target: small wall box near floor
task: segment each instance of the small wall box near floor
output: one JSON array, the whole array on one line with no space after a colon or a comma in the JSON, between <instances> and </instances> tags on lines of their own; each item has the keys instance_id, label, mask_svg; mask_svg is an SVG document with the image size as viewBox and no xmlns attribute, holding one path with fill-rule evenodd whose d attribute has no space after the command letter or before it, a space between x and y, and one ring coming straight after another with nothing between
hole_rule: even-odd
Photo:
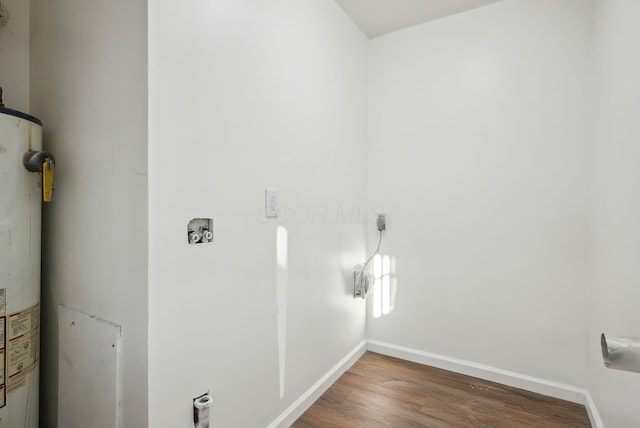
<instances>
[{"instance_id":1,"label":"small wall box near floor","mask_svg":"<svg viewBox=\"0 0 640 428\"><path fill-rule=\"evenodd\" d=\"M40 152L42 143L42 128L39 120L29 115L3 107L0 100L0 428L38 428L40 308L41 203L43 191L42 174L28 171L24 164L25 154Z\"/></svg>"}]
</instances>

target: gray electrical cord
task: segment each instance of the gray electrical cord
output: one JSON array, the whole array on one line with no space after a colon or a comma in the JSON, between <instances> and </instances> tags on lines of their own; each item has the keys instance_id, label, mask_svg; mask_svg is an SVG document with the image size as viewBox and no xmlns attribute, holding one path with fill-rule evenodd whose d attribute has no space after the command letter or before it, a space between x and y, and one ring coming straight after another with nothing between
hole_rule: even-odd
<instances>
[{"instance_id":1,"label":"gray electrical cord","mask_svg":"<svg viewBox=\"0 0 640 428\"><path fill-rule=\"evenodd\" d=\"M365 297L369 290L369 286L371 281L370 275L366 273L368 266L375 256L379 253L381 246L383 234L384 229L379 227L379 238L377 247L375 252L370 256L362 267L358 271L355 276L354 297L360 297L365 298Z\"/></svg>"},{"instance_id":2,"label":"gray electrical cord","mask_svg":"<svg viewBox=\"0 0 640 428\"><path fill-rule=\"evenodd\" d=\"M362 271L365 271L367 267L373 258L379 253L381 246L382 240L383 230L379 230L379 239L378 243L377 248L373 255L367 260L362 269Z\"/></svg>"},{"instance_id":3,"label":"gray electrical cord","mask_svg":"<svg viewBox=\"0 0 640 428\"><path fill-rule=\"evenodd\" d=\"M371 274L367 270L370 263L376 255L378 255L381 247L383 232L386 228L386 218L385 214L378 214L376 223L379 234L378 244L375 252L370 256L362 267L356 266L356 270L354 273L354 297L361 297L364 299L369 290L372 279Z\"/></svg>"}]
</instances>

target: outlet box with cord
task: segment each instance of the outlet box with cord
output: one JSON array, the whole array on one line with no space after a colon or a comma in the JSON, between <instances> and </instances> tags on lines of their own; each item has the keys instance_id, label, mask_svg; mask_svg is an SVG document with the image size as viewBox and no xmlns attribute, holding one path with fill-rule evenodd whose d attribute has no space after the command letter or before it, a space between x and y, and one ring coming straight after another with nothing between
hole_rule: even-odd
<instances>
[{"instance_id":1,"label":"outlet box with cord","mask_svg":"<svg viewBox=\"0 0 640 428\"><path fill-rule=\"evenodd\" d=\"M371 261L380 251L382 241L383 233L386 229L386 216L383 214L378 214L376 223L379 234L379 238L377 248L373 255L368 258L364 265L357 265L354 269L354 298L359 297L364 299L369 291L374 280L373 276L369 270L368 267Z\"/></svg>"}]
</instances>

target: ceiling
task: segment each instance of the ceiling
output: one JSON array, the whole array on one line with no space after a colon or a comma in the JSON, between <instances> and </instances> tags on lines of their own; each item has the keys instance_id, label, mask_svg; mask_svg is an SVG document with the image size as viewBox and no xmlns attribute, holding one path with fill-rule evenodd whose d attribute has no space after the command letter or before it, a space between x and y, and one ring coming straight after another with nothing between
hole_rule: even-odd
<instances>
[{"instance_id":1,"label":"ceiling","mask_svg":"<svg viewBox=\"0 0 640 428\"><path fill-rule=\"evenodd\" d=\"M335 0L370 39L395 31L422 23L494 3L501 0Z\"/></svg>"}]
</instances>

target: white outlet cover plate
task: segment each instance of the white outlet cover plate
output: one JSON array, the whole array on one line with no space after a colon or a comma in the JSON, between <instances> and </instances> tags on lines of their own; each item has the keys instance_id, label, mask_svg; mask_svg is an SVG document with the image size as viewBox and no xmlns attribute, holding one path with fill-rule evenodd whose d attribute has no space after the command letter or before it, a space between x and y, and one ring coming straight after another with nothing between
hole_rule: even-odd
<instances>
[{"instance_id":1,"label":"white outlet cover plate","mask_svg":"<svg viewBox=\"0 0 640 428\"><path fill-rule=\"evenodd\" d=\"M279 191L276 189L271 189L267 188L265 191L265 216L268 218L275 218L278 216L279 204L280 204L279 197Z\"/></svg>"}]
</instances>

